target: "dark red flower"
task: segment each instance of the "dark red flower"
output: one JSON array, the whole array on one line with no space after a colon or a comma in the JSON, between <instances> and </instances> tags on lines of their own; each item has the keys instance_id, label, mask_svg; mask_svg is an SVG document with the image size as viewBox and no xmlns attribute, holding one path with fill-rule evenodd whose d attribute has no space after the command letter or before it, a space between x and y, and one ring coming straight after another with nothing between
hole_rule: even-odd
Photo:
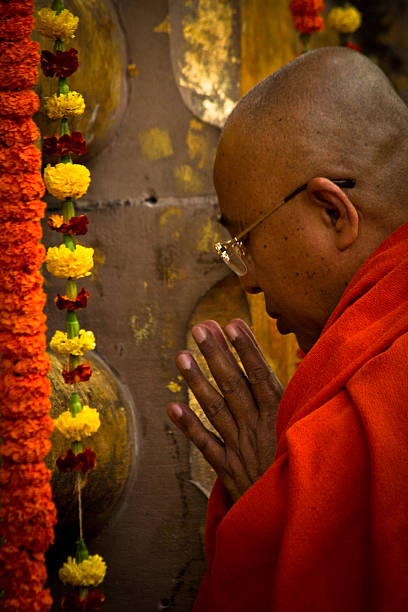
<instances>
[{"instance_id":1,"label":"dark red flower","mask_svg":"<svg viewBox=\"0 0 408 612\"><path fill-rule=\"evenodd\" d=\"M344 46L350 49L354 50L358 52L362 52L362 48L358 45L352 42L346 41L345 45Z\"/></svg>"},{"instance_id":2,"label":"dark red flower","mask_svg":"<svg viewBox=\"0 0 408 612\"><path fill-rule=\"evenodd\" d=\"M92 449L86 448L76 455L71 448L67 450L65 455L62 455L57 459L56 464L59 470L63 472L81 471L85 474L92 470L96 467L96 454Z\"/></svg>"},{"instance_id":3,"label":"dark red flower","mask_svg":"<svg viewBox=\"0 0 408 612\"><path fill-rule=\"evenodd\" d=\"M102 609L102 605L105 599L104 594L99 589L95 588L89 591L85 598L80 599L78 592L74 591L69 593L62 598L61 605L63 611L68 612L98 612Z\"/></svg>"},{"instance_id":4,"label":"dark red flower","mask_svg":"<svg viewBox=\"0 0 408 612\"><path fill-rule=\"evenodd\" d=\"M79 365L73 370L68 370L68 365L64 364L62 375L66 384L76 384L76 383L88 381L92 375L92 371L91 366L89 362L86 362Z\"/></svg>"},{"instance_id":5,"label":"dark red flower","mask_svg":"<svg viewBox=\"0 0 408 612\"><path fill-rule=\"evenodd\" d=\"M51 136L53 137L48 137L44 138L43 143L43 153L49 155L59 154L58 153L58 138L55 136Z\"/></svg>"},{"instance_id":6,"label":"dark red flower","mask_svg":"<svg viewBox=\"0 0 408 612\"><path fill-rule=\"evenodd\" d=\"M81 132L74 131L70 134L65 134L61 137L55 136L44 138L43 145L43 153L49 155L57 155L64 156L70 154L81 155L86 152L86 142L84 140Z\"/></svg>"},{"instance_id":7,"label":"dark red flower","mask_svg":"<svg viewBox=\"0 0 408 612\"><path fill-rule=\"evenodd\" d=\"M55 63L55 55L51 51L45 50L41 50L41 67L43 72L45 76L49 77L53 77L55 73L56 64Z\"/></svg>"},{"instance_id":8,"label":"dark red flower","mask_svg":"<svg viewBox=\"0 0 408 612\"><path fill-rule=\"evenodd\" d=\"M86 214L83 214L76 217L71 217L68 223L64 223L62 215L51 215L47 222L48 227L51 229L64 234L78 235L82 235L86 234L88 230L87 227L89 220Z\"/></svg>"},{"instance_id":9,"label":"dark red flower","mask_svg":"<svg viewBox=\"0 0 408 612\"><path fill-rule=\"evenodd\" d=\"M76 298L72 299L65 295L57 294L55 301L56 305L59 310L63 310L66 309L70 311L80 310L86 307L90 296L89 292L82 287Z\"/></svg>"},{"instance_id":10,"label":"dark red flower","mask_svg":"<svg viewBox=\"0 0 408 612\"><path fill-rule=\"evenodd\" d=\"M41 53L41 67L45 76L50 77L57 76L61 78L66 78L72 75L77 70L79 65L78 58L78 51L71 47L68 51L62 51L58 50L55 54L44 49Z\"/></svg>"},{"instance_id":11,"label":"dark red flower","mask_svg":"<svg viewBox=\"0 0 408 612\"><path fill-rule=\"evenodd\" d=\"M77 131L72 131L69 140L69 148L70 152L76 155L83 155L86 151L86 142L83 138L82 133ZM60 143L64 140L65 136L69 135L65 135L60 138ZM63 152L60 154L64 155L67 153Z\"/></svg>"}]
</instances>

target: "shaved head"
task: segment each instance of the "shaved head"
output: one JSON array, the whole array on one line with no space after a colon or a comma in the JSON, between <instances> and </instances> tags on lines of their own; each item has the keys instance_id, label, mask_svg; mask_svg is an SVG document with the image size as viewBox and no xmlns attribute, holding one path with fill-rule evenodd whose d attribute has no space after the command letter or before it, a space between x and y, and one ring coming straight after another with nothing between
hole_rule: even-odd
<instances>
[{"instance_id":1,"label":"shaved head","mask_svg":"<svg viewBox=\"0 0 408 612\"><path fill-rule=\"evenodd\" d=\"M405 200L408 184L408 109L382 71L371 61L361 54L345 48L331 47L316 50L302 55L268 77L252 89L238 104L225 125L219 153L232 147L251 160L250 166L264 169L267 176L273 167L273 173L290 174L294 187L314 176L359 176L355 193L360 195L360 205L366 208L368 213L387 217L389 212L400 214L398 208L406 208Z\"/></svg>"},{"instance_id":2,"label":"shaved head","mask_svg":"<svg viewBox=\"0 0 408 612\"><path fill-rule=\"evenodd\" d=\"M348 283L365 260L391 233L408 220L408 109L381 70L362 54L345 48L329 47L303 54L255 86L238 104L226 122L217 153L214 170L214 181L223 216L232 235L236 235L301 185L307 183L306 189L251 231L247 238L247 274L240 280L248 292L264 292L267 310L275 318L282 333L294 331L303 350L308 350L315 342ZM355 178L355 188L339 188L330 179Z\"/></svg>"}]
</instances>

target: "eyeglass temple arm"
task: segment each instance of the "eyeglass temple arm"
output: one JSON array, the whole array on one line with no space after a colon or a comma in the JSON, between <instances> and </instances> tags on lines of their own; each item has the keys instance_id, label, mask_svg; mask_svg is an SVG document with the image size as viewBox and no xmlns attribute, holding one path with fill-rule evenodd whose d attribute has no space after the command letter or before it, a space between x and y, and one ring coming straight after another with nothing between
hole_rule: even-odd
<instances>
[{"instance_id":1,"label":"eyeglass temple arm","mask_svg":"<svg viewBox=\"0 0 408 612\"><path fill-rule=\"evenodd\" d=\"M243 237L247 234L265 219L279 208L294 197L307 188L308 183L305 183L296 189L282 200L274 207L259 218L242 232L235 236L230 242L237 242ZM355 185L355 179L328 179L338 186L342 188L353 188Z\"/></svg>"}]
</instances>

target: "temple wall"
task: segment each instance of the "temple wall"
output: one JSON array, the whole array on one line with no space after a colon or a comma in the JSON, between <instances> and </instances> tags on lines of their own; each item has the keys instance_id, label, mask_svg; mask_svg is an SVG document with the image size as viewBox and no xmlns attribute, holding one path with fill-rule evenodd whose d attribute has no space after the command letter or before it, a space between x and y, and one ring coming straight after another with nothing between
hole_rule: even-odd
<instances>
[{"instance_id":1,"label":"temple wall","mask_svg":"<svg viewBox=\"0 0 408 612\"><path fill-rule=\"evenodd\" d=\"M90 534L89 551L103 555L109 568L102 588L106 594L105 611L190 610L205 567L204 528L208 490L214 477L167 418L164 407L171 400L191 401L173 361L178 351L191 344L188 333L192 323L209 317L223 320L240 315L252 323L269 358L287 383L294 370L296 345L293 338L280 339L262 311L262 300L257 296L248 301L237 284L218 261L211 245L223 234L217 222L216 197L212 183L212 165L222 123L241 94L274 69L291 59L299 51L296 34L291 30L287 1L237 0L120 0L104 2L73 0L65 5L80 17L80 67L71 84L85 95L88 112L74 127L82 130L90 145L86 162L92 174L91 189L77 206L90 217L89 231L82 243L95 248L96 264L93 274L82 284L92 293L88 308L79 314L81 326L96 333L97 353L121 389L115 404L126 403L127 426L103 430L106 457L96 472L89 475L89 488L85 487L85 532ZM402 94L408 97L407 70L408 53L401 23L407 24L408 9L397 19L397 2L378 2L375 9L364 0L353 3L368 13L367 24L384 22L377 9L388 10L395 25L373 31L363 24L359 41L379 57ZM55 573L65 556L74 552L74 517L57 531L57 544L49 554L50 580L56 599L61 589ZM53 296L64 287L61 281L46 275L49 298L47 309L49 334L62 326L63 316L54 308ZM107 517L86 496L105 489L108 495L117 496ZM316 38L312 45L334 44L334 35L326 32ZM41 114L37 118L44 135L52 135L52 128ZM127 474L118 490L103 485L110 479L117 479ZM59 240L45 227L44 240L47 246ZM130 453L108 453L119 444L124 444ZM49 197L49 210L55 211L57 203ZM46 83L40 81L40 93L46 95ZM107 393L101 378L101 394Z\"/></svg>"}]
</instances>

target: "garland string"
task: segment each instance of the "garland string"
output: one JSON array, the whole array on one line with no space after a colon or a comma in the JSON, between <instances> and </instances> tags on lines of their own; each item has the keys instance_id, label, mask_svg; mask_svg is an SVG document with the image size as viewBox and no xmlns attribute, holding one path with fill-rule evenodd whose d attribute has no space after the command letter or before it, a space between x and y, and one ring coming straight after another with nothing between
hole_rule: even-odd
<instances>
[{"instance_id":1,"label":"garland string","mask_svg":"<svg viewBox=\"0 0 408 612\"><path fill-rule=\"evenodd\" d=\"M91 180L89 172L85 165L73 163L72 156L83 154L86 150L86 144L80 132L71 131L68 118L83 113L85 105L82 95L70 90L67 79L78 67L78 52L73 47L67 50L65 42L74 37L79 19L64 8L64 0L54 0L50 8L44 8L37 12L37 30L44 36L54 40L53 53L43 49L41 56L41 65L45 76L58 76L57 92L45 100L45 109L50 119L60 119L57 134L44 139L43 148L48 154L59 156L59 163L47 165L44 171L44 179L48 191L62 202L62 215L52 215L47 222L50 228L62 233L61 246L48 248L46 262L48 271L56 277L65 279L65 295L58 294L55 300L58 309L66 309L65 332L56 330L50 343L52 350L67 356L68 362L64 367L62 374L66 383L72 386L68 408L55 421L55 426L71 444L66 453L58 458L57 465L60 471L76 472L74 490L77 494L78 508L79 538L76 542L75 557L69 556L58 574L62 581L75 588L62 599L62 610L99 611L105 598L96 587L103 581L107 565L99 555L89 555L84 538L83 524L82 489L85 483L80 474L85 475L97 465L94 451L83 446L83 439L95 433L101 424L97 410L82 404L77 388L80 383L89 380L92 372L89 362L82 362L81 357L86 351L95 349L95 341L93 333L80 328L76 312L87 305L89 294L83 287L78 293L76 281L90 274L93 264L93 249L78 244L76 236L87 233L88 215L76 216L75 199L84 196Z\"/></svg>"}]
</instances>

